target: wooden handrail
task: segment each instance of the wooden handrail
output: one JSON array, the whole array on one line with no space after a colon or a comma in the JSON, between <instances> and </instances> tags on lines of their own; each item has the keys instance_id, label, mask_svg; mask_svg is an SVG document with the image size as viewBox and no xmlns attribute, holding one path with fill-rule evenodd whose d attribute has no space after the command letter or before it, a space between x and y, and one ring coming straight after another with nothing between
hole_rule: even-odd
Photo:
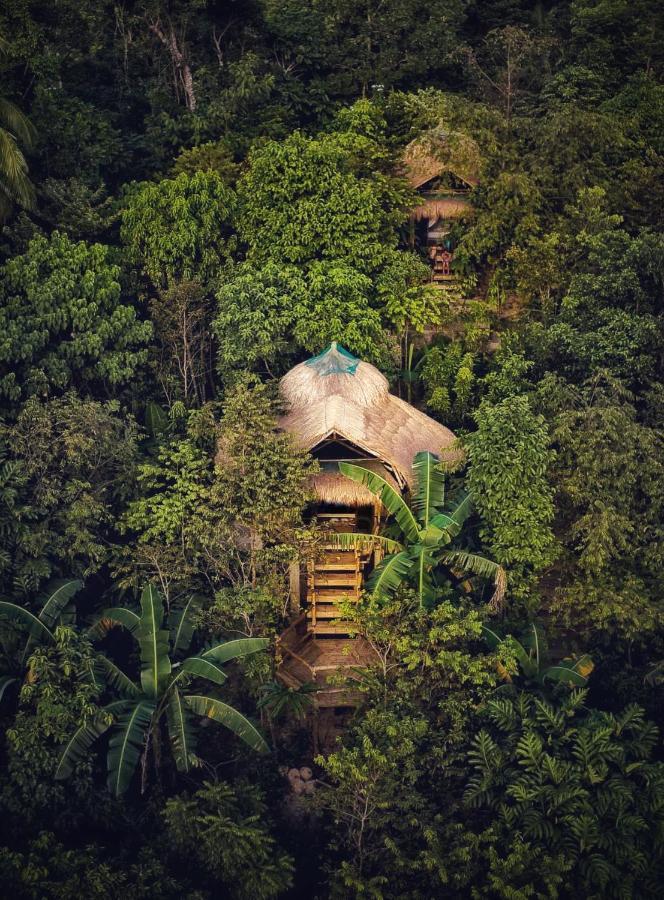
<instances>
[{"instance_id":1,"label":"wooden handrail","mask_svg":"<svg viewBox=\"0 0 664 900\"><path fill-rule=\"evenodd\" d=\"M315 670L310 663L294 651L287 647L284 647L283 650L289 655L297 661L301 663L310 673L315 680Z\"/></svg>"}]
</instances>

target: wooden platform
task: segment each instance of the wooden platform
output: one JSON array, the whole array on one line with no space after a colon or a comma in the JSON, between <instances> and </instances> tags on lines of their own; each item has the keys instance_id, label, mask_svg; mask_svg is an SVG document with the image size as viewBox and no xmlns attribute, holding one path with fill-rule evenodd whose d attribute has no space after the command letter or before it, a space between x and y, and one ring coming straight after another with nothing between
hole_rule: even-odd
<instances>
[{"instance_id":1,"label":"wooden platform","mask_svg":"<svg viewBox=\"0 0 664 900\"><path fill-rule=\"evenodd\" d=\"M357 670L366 668L378 662L375 653L365 638L358 636L352 637L348 635L348 626L341 623L337 626L340 632L339 637L329 633L321 636L308 629L306 618L303 614L281 637L279 643L282 660L277 673L278 678L285 684L296 689L306 683L316 684L320 689L315 696L315 703L318 708L347 707L359 705L362 696L355 685L360 674Z\"/></svg>"}]
</instances>

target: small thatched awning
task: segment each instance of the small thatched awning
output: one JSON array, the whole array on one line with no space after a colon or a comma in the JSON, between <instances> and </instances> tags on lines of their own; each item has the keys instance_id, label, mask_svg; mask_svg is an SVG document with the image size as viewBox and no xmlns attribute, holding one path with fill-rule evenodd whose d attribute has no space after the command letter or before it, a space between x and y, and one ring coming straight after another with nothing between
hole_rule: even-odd
<instances>
[{"instance_id":1,"label":"small thatched awning","mask_svg":"<svg viewBox=\"0 0 664 900\"><path fill-rule=\"evenodd\" d=\"M411 213L411 217L416 221L426 219L434 223L438 218L447 219L454 219L464 217L472 214L473 208L469 200L463 196L447 196L443 197L435 197L427 198L425 202L415 208Z\"/></svg>"},{"instance_id":2,"label":"small thatched awning","mask_svg":"<svg viewBox=\"0 0 664 900\"><path fill-rule=\"evenodd\" d=\"M339 472L336 463L322 463L321 471L311 478L311 488L315 496L320 502L355 507L375 504L376 498L366 487L346 477ZM375 472L387 481L399 493L401 489L393 476L379 460L358 460L358 465Z\"/></svg>"},{"instance_id":3,"label":"small thatched awning","mask_svg":"<svg viewBox=\"0 0 664 900\"><path fill-rule=\"evenodd\" d=\"M279 389L288 412L280 419L280 427L291 433L301 447L312 450L327 439L337 437L349 442L370 456L387 464L396 475L395 482L403 485L412 483L412 461L418 451L429 450L449 462L457 461L460 455L453 432L389 392L388 380L373 366L356 358L334 342L322 354L296 366L282 378ZM333 482L327 482L331 491Z\"/></svg>"}]
</instances>

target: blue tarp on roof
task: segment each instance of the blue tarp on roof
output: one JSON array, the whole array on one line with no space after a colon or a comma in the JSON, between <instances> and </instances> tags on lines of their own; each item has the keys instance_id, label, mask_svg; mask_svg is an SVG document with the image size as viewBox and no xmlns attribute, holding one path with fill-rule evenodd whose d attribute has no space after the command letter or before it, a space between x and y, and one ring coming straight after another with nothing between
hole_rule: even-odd
<instances>
[{"instance_id":1,"label":"blue tarp on roof","mask_svg":"<svg viewBox=\"0 0 664 900\"><path fill-rule=\"evenodd\" d=\"M314 369L318 375L347 374L354 375L359 364L360 360L353 355L334 340L330 346L318 355L306 361L305 365Z\"/></svg>"}]
</instances>

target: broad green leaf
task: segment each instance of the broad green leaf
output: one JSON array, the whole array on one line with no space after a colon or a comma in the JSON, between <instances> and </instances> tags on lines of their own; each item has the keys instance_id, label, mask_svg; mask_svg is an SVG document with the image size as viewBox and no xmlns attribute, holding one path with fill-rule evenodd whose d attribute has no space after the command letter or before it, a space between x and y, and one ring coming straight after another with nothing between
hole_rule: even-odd
<instances>
[{"instance_id":1,"label":"broad green leaf","mask_svg":"<svg viewBox=\"0 0 664 900\"><path fill-rule=\"evenodd\" d=\"M171 661L169 655L169 632L162 628L164 613L163 602L159 592L151 585L146 585L141 596L141 618L136 634L141 650L141 684L144 694L156 698L171 672Z\"/></svg>"},{"instance_id":2,"label":"broad green leaf","mask_svg":"<svg viewBox=\"0 0 664 900\"><path fill-rule=\"evenodd\" d=\"M416 590L420 601L420 605L425 606L434 601L434 591L430 573L434 561L428 549L425 545L417 545L410 551L409 555L414 564L409 574L410 579L414 577Z\"/></svg>"},{"instance_id":3,"label":"broad green leaf","mask_svg":"<svg viewBox=\"0 0 664 900\"><path fill-rule=\"evenodd\" d=\"M402 498L385 479L375 473L360 466L340 461L338 465L341 473L368 488L375 496L379 498L390 514L394 516L402 531L408 540L417 541L419 530L418 522L413 513Z\"/></svg>"},{"instance_id":4,"label":"broad green leaf","mask_svg":"<svg viewBox=\"0 0 664 900\"><path fill-rule=\"evenodd\" d=\"M53 634L40 619L24 608L15 604L5 601L0 601L0 618L4 618L9 620L22 629L28 632L29 635L37 640L47 641L54 641L55 639Z\"/></svg>"},{"instance_id":5,"label":"broad green leaf","mask_svg":"<svg viewBox=\"0 0 664 900\"><path fill-rule=\"evenodd\" d=\"M234 659L243 657L267 648L270 641L266 638L242 638L219 643L208 648L203 652L198 655L202 658L211 660L216 663L223 664Z\"/></svg>"},{"instance_id":6,"label":"broad green leaf","mask_svg":"<svg viewBox=\"0 0 664 900\"><path fill-rule=\"evenodd\" d=\"M9 675L0 676L0 703L1 703L7 688L14 684L19 682L19 678Z\"/></svg>"},{"instance_id":7,"label":"broad green leaf","mask_svg":"<svg viewBox=\"0 0 664 900\"><path fill-rule=\"evenodd\" d=\"M47 591L39 599L42 605L38 618L49 628L53 628L63 610L71 600L83 588L83 583L77 579L69 579L52 582L48 587Z\"/></svg>"},{"instance_id":8,"label":"broad green leaf","mask_svg":"<svg viewBox=\"0 0 664 900\"><path fill-rule=\"evenodd\" d=\"M112 607L104 610L97 621L90 627L89 632L90 636L94 638L102 638L113 628L119 625L128 630L132 634L134 635L140 623L140 616L135 612L123 607Z\"/></svg>"},{"instance_id":9,"label":"broad green leaf","mask_svg":"<svg viewBox=\"0 0 664 900\"><path fill-rule=\"evenodd\" d=\"M217 684L223 684L227 679L227 675L220 666L210 659L206 659L201 657L191 657L184 660L182 667L182 671L196 676L205 678Z\"/></svg>"},{"instance_id":10,"label":"broad green leaf","mask_svg":"<svg viewBox=\"0 0 664 900\"><path fill-rule=\"evenodd\" d=\"M494 649L501 645L505 639L492 629L486 625L481 625L481 631L491 650Z\"/></svg>"},{"instance_id":11,"label":"broad green leaf","mask_svg":"<svg viewBox=\"0 0 664 900\"><path fill-rule=\"evenodd\" d=\"M185 697L187 703L196 714L207 717L218 722L226 727L253 749L260 753L268 752L269 748L264 738L252 723L237 710L217 699L200 695L190 695Z\"/></svg>"},{"instance_id":12,"label":"broad green leaf","mask_svg":"<svg viewBox=\"0 0 664 900\"><path fill-rule=\"evenodd\" d=\"M366 583L366 589L379 599L387 599L393 596L409 574L413 562L406 550L401 552L385 557L373 571Z\"/></svg>"},{"instance_id":13,"label":"broad green leaf","mask_svg":"<svg viewBox=\"0 0 664 900\"><path fill-rule=\"evenodd\" d=\"M106 682L128 698L135 698L141 695L141 688L114 663L104 655L100 653L95 658L94 665L97 673L101 675Z\"/></svg>"},{"instance_id":14,"label":"broad green leaf","mask_svg":"<svg viewBox=\"0 0 664 900\"><path fill-rule=\"evenodd\" d=\"M177 769L182 772L189 772L195 760L195 752L196 748L195 733L190 718L190 714L179 691L176 689L171 692L166 710L170 742Z\"/></svg>"},{"instance_id":15,"label":"broad green leaf","mask_svg":"<svg viewBox=\"0 0 664 900\"><path fill-rule=\"evenodd\" d=\"M548 679L555 682L572 684L577 687L584 687L588 680L588 676L592 670L593 666L589 656L585 655L578 660L564 660L557 664L547 668L543 674L542 680Z\"/></svg>"},{"instance_id":16,"label":"broad green leaf","mask_svg":"<svg viewBox=\"0 0 664 900\"><path fill-rule=\"evenodd\" d=\"M109 744L108 757L108 787L112 794L117 797L124 793L128 788L144 748L155 707L151 701L142 698L126 712L122 714L114 728Z\"/></svg>"},{"instance_id":17,"label":"broad green leaf","mask_svg":"<svg viewBox=\"0 0 664 900\"><path fill-rule=\"evenodd\" d=\"M195 594L191 594L183 606L172 610L169 616L168 622L171 638L173 653L177 653L188 649L192 640L195 628L193 621L194 614L201 608L202 598Z\"/></svg>"},{"instance_id":18,"label":"broad green leaf","mask_svg":"<svg viewBox=\"0 0 664 900\"><path fill-rule=\"evenodd\" d=\"M114 724L112 719L105 721L108 715L116 716L129 707L131 702L125 700L118 700L107 705L101 710L102 715L85 725L78 728L63 748L54 777L59 780L65 779L71 775L76 765L85 758L90 747L95 740L103 734Z\"/></svg>"},{"instance_id":19,"label":"broad green leaf","mask_svg":"<svg viewBox=\"0 0 664 900\"><path fill-rule=\"evenodd\" d=\"M418 517L422 527L426 528L431 519L443 504L445 497L445 474L440 466L438 457L428 451L423 451L416 454L412 467L416 480L416 487L412 497L412 505Z\"/></svg>"},{"instance_id":20,"label":"broad green leaf","mask_svg":"<svg viewBox=\"0 0 664 900\"><path fill-rule=\"evenodd\" d=\"M369 551L377 547L381 547L388 553L395 553L404 549L403 545L397 541L380 535L376 535L353 532L341 532L325 535L325 543L343 550L350 549L356 549L360 551Z\"/></svg>"},{"instance_id":21,"label":"broad green leaf","mask_svg":"<svg viewBox=\"0 0 664 900\"><path fill-rule=\"evenodd\" d=\"M506 574L504 569L498 564L479 555L463 551L445 551L439 555L440 561L452 569L459 568L474 575L493 580L495 587L494 593L489 602L490 606L496 609L500 607L506 590Z\"/></svg>"}]
</instances>

